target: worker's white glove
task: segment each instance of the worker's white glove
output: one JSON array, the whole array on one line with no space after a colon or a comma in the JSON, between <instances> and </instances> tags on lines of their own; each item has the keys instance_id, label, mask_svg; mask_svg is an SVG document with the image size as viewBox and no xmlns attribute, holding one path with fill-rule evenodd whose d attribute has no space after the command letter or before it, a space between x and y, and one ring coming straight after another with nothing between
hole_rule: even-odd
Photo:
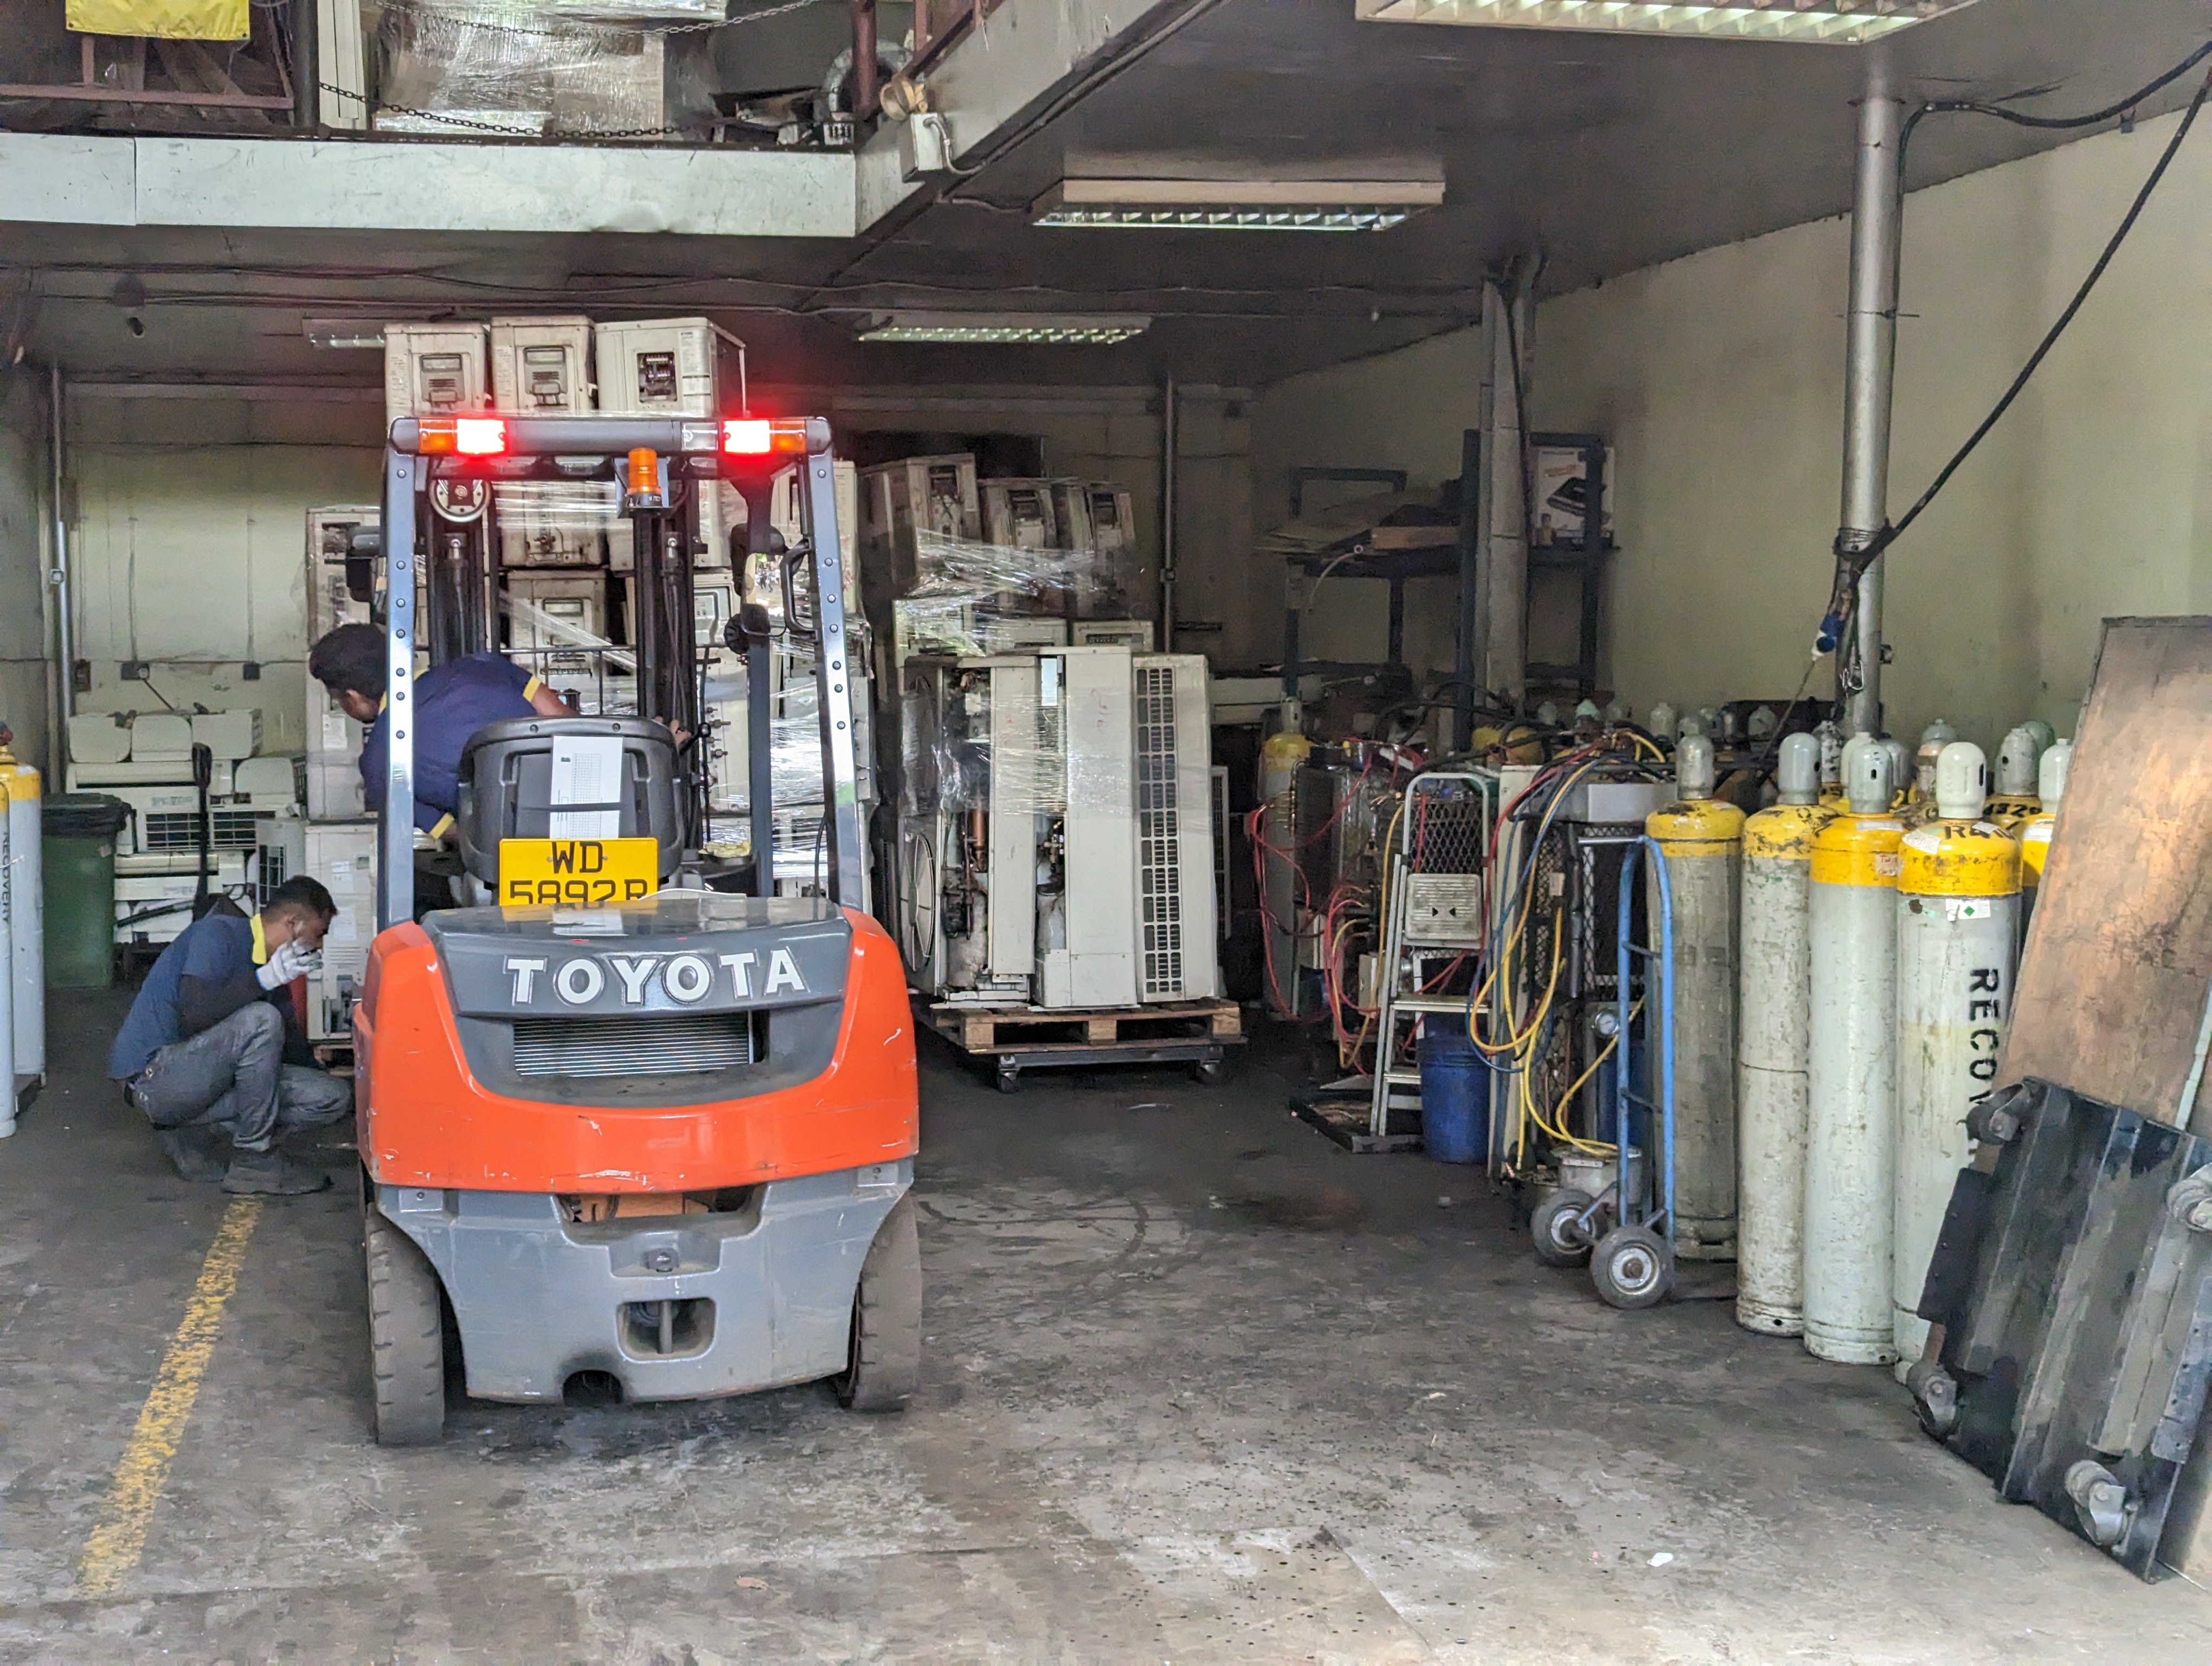
<instances>
[{"instance_id":1,"label":"worker's white glove","mask_svg":"<svg viewBox=\"0 0 2212 1666\"><path fill-rule=\"evenodd\" d=\"M273 991L286 987L298 977L313 976L320 970L322 959L319 951L307 949L293 941L288 941L272 952L268 961L256 970L257 981L264 989Z\"/></svg>"}]
</instances>

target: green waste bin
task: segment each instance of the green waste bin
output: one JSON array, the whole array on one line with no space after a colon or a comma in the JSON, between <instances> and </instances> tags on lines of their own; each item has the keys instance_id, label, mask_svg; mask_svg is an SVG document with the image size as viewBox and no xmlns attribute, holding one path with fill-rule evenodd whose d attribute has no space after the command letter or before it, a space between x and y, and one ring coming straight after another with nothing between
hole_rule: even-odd
<instances>
[{"instance_id":1,"label":"green waste bin","mask_svg":"<svg viewBox=\"0 0 2212 1666\"><path fill-rule=\"evenodd\" d=\"M51 988L107 988L113 981L115 915L115 857L118 836L131 812L125 801L102 793L65 793L46 798L43 807L42 844L46 983Z\"/></svg>"}]
</instances>

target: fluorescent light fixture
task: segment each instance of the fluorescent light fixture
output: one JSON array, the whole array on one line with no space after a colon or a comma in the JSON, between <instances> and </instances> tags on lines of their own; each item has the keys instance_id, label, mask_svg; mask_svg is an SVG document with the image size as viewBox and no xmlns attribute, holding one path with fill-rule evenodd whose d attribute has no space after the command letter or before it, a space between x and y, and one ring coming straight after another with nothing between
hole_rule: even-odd
<instances>
[{"instance_id":1,"label":"fluorescent light fixture","mask_svg":"<svg viewBox=\"0 0 2212 1666\"><path fill-rule=\"evenodd\" d=\"M1633 0L1356 0L1356 16L1362 21L1700 36L1708 38L1862 45L1972 3L1974 0L1739 0L1734 4L1639 3Z\"/></svg>"},{"instance_id":2,"label":"fluorescent light fixture","mask_svg":"<svg viewBox=\"0 0 2212 1666\"><path fill-rule=\"evenodd\" d=\"M859 340L875 343L966 344L1113 344L1142 334L1152 320L1148 316L1125 314L1078 316L1021 313L897 313L874 318L859 331Z\"/></svg>"},{"instance_id":3,"label":"fluorescent light fixture","mask_svg":"<svg viewBox=\"0 0 2212 1666\"><path fill-rule=\"evenodd\" d=\"M1442 180L1230 180L1098 179L1067 179L1033 204L1034 223L1046 226L1346 232L1387 229L1443 201Z\"/></svg>"},{"instance_id":4,"label":"fluorescent light fixture","mask_svg":"<svg viewBox=\"0 0 2212 1666\"><path fill-rule=\"evenodd\" d=\"M380 349L385 345L384 322L375 319L309 318L303 319L303 334L313 347L328 350Z\"/></svg>"}]
</instances>

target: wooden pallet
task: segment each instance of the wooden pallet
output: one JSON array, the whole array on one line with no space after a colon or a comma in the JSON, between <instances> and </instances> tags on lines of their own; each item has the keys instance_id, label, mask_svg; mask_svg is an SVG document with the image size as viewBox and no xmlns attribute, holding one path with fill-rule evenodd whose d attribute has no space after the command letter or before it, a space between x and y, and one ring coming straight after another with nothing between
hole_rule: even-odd
<instances>
[{"instance_id":1,"label":"wooden pallet","mask_svg":"<svg viewBox=\"0 0 2212 1666\"><path fill-rule=\"evenodd\" d=\"M1216 1047L1242 1043L1241 1010L1232 1000L1204 1000L1111 1009L1044 1009L1029 1006L981 1008L942 1002L920 1006L920 1018L929 1028L969 1054L982 1055L1196 1043Z\"/></svg>"}]
</instances>

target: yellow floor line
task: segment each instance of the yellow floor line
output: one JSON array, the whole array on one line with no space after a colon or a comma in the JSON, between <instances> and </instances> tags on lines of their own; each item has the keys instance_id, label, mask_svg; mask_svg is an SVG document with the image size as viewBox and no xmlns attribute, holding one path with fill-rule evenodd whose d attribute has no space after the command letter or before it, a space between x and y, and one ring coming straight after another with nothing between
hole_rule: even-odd
<instances>
[{"instance_id":1,"label":"yellow floor line","mask_svg":"<svg viewBox=\"0 0 2212 1666\"><path fill-rule=\"evenodd\" d=\"M111 1595L137 1566L213 1351L225 1306L235 1288L261 1208L261 1200L249 1196L232 1201L209 1252L183 1318L172 1338L103 1503L99 1523L87 1541L77 1564L77 1586L86 1596Z\"/></svg>"}]
</instances>

